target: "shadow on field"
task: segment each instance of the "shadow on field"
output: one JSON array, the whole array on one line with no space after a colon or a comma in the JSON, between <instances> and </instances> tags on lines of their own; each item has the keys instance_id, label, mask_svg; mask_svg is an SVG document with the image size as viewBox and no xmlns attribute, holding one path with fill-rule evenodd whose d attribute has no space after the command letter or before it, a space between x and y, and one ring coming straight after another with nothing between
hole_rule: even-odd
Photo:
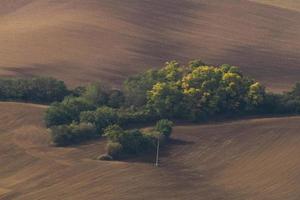
<instances>
[{"instance_id":1,"label":"shadow on field","mask_svg":"<svg viewBox=\"0 0 300 200\"><path fill-rule=\"evenodd\" d=\"M174 148L172 147L176 148L176 146L181 146L194 144L194 142L171 138L164 146L160 148L159 156L160 158L167 157L170 155L170 150ZM144 154L142 154L137 157L127 157L122 159L122 161L132 163L145 163L149 164L153 163L153 165L154 165L156 158L156 151L153 152Z\"/></svg>"}]
</instances>

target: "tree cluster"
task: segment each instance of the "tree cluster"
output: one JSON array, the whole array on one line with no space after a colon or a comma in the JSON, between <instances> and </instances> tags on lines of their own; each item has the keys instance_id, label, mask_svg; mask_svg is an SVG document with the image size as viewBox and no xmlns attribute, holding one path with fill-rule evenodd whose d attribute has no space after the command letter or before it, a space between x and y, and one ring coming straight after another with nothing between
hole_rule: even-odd
<instances>
[{"instance_id":1,"label":"tree cluster","mask_svg":"<svg viewBox=\"0 0 300 200\"><path fill-rule=\"evenodd\" d=\"M230 65L212 66L206 64L199 60L195 60L184 66L179 64L175 61L167 62L163 68L156 70L149 70L144 73L130 77L125 81L122 90L108 89L99 83L91 84L86 87L78 87L71 91L69 96L65 97L63 101L51 104L46 113L45 119L48 127L54 127L52 134L59 139L53 142L62 145L76 144L80 140L90 139L89 135L95 135L100 136L104 134L109 138L108 153L116 157L120 152L130 154L144 151L139 148L145 148L145 152L151 144L147 138L152 138L151 133L160 132L168 136L170 132L170 125L168 120L161 120L156 126L156 130L146 134L139 130L126 130L142 124L150 124L162 119L192 121L202 121L218 116L235 116L255 114L292 114L300 112L300 84L296 84L292 91L282 94L267 93L264 86L254 80L243 75L239 68ZM93 129L77 129L83 124L93 125ZM84 137L73 135L80 135L81 130ZM76 134L72 133L75 126ZM90 130L90 134L85 133ZM55 142L61 140L65 142ZM62 134L58 134L61 130ZM120 137L116 137L118 133Z\"/></svg>"},{"instance_id":2,"label":"tree cluster","mask_svg":"<svg viewBox=\"0 0 300 200\"><path fill-rule=\"evenodd\" d=\"M63 100L65 96L69 95L69 91L65 85L63 81L60 81L53 78L39 77L35 78L26 79L20 78L0 78L0 100L5 101L21 101L26 102L45 103L49 103Z\"/></svg>"},{"instance_id":3,"label":"tree cluster","mask_svg":"<svg viewBox=\"0 0 300 200\"><path fill-rule=\"evenodd\" d=\"M107 150L107 155L111 156L114 159L119 159L127 155L135 155L142 154L148 152L153 152L156 148L156 141L159 139L162 145L171 136L173 123L168 120L164 119L159 121L158 121L154 129L146 130L140 130L136 129L130 130L123 130L120 126L115 124L107 127L104 131L105 135L108 139Z\"/></svg>"}]
</instances>

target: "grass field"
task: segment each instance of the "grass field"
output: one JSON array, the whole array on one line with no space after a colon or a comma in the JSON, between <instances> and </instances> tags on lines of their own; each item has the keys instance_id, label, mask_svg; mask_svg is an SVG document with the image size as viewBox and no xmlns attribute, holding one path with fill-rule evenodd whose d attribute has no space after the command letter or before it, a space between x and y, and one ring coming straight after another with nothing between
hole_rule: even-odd
<instances>
[{"instance_id":1,"label":"grass field","mask_svg":"<svg viewBox=\"0 0 300 200\"><path fill-rule=\"evenodd\" d=\"M225 122L216 124L176 126L172 142L167 149L163 150L160 168L153 167L151 155L147 161L138 160L127 162L115 162L99 161L92 159L104 151L104 141L98 141L76 147L62 148L55 148L50 145L47 131L41 121L45 107L30 105L10 103L0 103L1 134L0 139L0 199L18 199L22 200L43 199L133 199L204 199L228 199L232 200L249 199L296 200L300 194L299 188L300 162L299 156L300 150L299 117L242 120L234 122Z\"/></svg>"},{"instance_id":2,"label":"grass field","mask_svg":"<svg viewBox=\"0 0 300 200\"><path fill-rule=\"evenodd\" d=\"M227 63L240 66L244 72L266 84L274 91L279 91L287 89L300 78L299 59L300 42L299 27L300 13L295 11L244 0L238 2L233 0L221 1L189 0L101 0L63 0L59 1L47 0L20 0L16 1L2 0L0 8L0 76L21 76L42 75L53 76L64 80L70 85L76 85L98 80L118 86L128 75L153 67L161 66L165 61L175 59L184 62L190 59L201 58L209 63L216 64ZM294 4L300 5L295 0Z\"/></svg>"}]
</instances>

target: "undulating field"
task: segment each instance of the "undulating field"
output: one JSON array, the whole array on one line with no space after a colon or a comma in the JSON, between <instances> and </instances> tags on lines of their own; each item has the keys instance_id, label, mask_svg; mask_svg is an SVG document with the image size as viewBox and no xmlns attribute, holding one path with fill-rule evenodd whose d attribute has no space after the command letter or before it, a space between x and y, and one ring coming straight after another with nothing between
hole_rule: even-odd
<instances>
[{"instance_id":1,"label":"undulating field","mask_svg":"<svg viewBox=\"0 0 300 200\"><path fill-rule=\"evenodd\" d=\"M253 1L266 4L273 6L276 6L288 9L294 10L299 12L300 10L300 4L298 0L253 0Z\"/></svg>"},{"instance_id":2,"label":"undulating field","mask_svg":"<svg viewBox=\"0 0 300 200\"><path fill-rule=\"evenodd\" d=\"M294 0L228 0L224 1L214 0L0 0L0 76L30 76L35 75L52 76L66 81L69 86L84 84L93 81L102 81L118 87L127 76L162 65L165 61L174 59L184 62L191 59L200 58L211 64L220 64L227 63L240 66L245 73L259 80L276 92L289 89L293 83L300 80L300 1ZM162 151L161 164L160 168L155 168L152 163L155 155L125 162L112 162L98 161L93 158L105 152L105 140L101 140L77 146L65 148L56 148L51 145L48 132L43 122L43 116L46 106L16 103L0 103L0 200L45 200L49 199L78 200L86 199L116 200L165 199L184 200L299 200L300 170L300 117L249 119L227 122L198 125L176 125L170 146Z\"/></svg>"},{"instance_id":3,"label":"undulating field","mask_svg":"<svg viewBox=\"0 0 300 200\"><path fill-rule=\"evenodd\" d=\"M81 199L120 199L124 200L143 199L165 199L234 200L264 200L268 199L277 200L298 200L300 195L299 185L300 181L300 155L299 117L242 120L238 121L204 125L194 125L176 126L172 142L167 149L163 150L161 161L161 167L155 168L151 162L151 156L147 161L117 162L99 161L92 159L104 151L104 141L99 141L75 147L63 148L50 147L47 131L41 121L45 107L40 106L10 103L0 103L0 131L0 199L28 200L37 199L68 199L72 200Z\"/></svg>"},{"instance_id":4,"label":"undulating field","mask_svg":"<svg viewBox=\"0 0 300 200\"><path fill-rule=\"evenodd\" d=\"M213 0L67 0L1 0L0 11L0 76L21 76L40 75L53 76L64 80L70 85L76 85L94 81L103 81L117 86L129 75L153 67L161 66L167 60L175 59L184 62L190 59L201 58L205 61L212 64L220 64L227 63L240 66L249 75L260 80L274 91L281 91L287 89L300 78L300 33L300 14L297 10L300 2L296 0L269 1L275 6L244 0L240 1L232 0L221 1ZM285 9L290 6L294 9Z\"/></svg>"}]
</instances>

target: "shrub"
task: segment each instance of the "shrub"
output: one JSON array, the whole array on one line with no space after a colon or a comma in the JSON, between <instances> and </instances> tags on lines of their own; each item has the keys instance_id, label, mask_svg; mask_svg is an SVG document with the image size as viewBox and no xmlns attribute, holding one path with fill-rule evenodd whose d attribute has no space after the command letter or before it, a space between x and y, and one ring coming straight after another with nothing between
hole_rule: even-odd
<instances>
[{"instance_id":1,"label":"shrub","mask_svg":"<svg viewBox=\"0 0 300 200\"><path fill-rule=\"evenodd\" d=\"M109 94L108 99L107 105L110 107L115 108L119 108L124 105L125 99L123 92L119 90L113 89L115 90L111 90Z\"/></svg>"},{"instance_id":2,"label":"shrub","mask_svg":"<svg viewBox=\"0 0 300 200\"><path fill-rule=\"evenodd\" d=\"M64 104L58 103L54 103L46 110L45 117L44 117L47 127L48 127L65 124L70 123L72 120L72 116L68 113L68 109L66 108Z\"/></svg>"},{"instance_id":3,"label":"shrub","mask_svg":"<svg viewBox=\"0 0 300 200\"><path fill-rule=\"evenodd\" d=\"M50 105L46 112L45 119L46 124L48 127L56 125L68 124L72 122L72 121L76 121L78 122L80 118L80 113L84 111L91 110L95 109L94 105L90 104L86 99L79 97L67 97L63 102L59 103L54 103Z\"/></svg>"},{"instance_id":4,"label":"shrub","mask_svg":"<svg viewBox=\"0 0 300 200\"><path fill-rule=\"evenodd\" d=\"M0 79L0 100L10 100L21 101L41 103L49 103L57 101L61 101L64 97L68 95L69 93L63 81L60 81L53 78L41 77L36 78L25 79L21 78L10 78L12 79L4 78Z\"/></svg>"},{"instance_id":5,"label":"shrub","mask_svg":"<svg viewBox=\"0 0 300 200\"><path fill-rule=\"evenodd\" d=\"M111 125L107 127L104 131L104 135L111 141L115 143L116 143L120 142L120 138L123 137L124 133L124 131L119 125L115 124L113 125Z\"/></svg>"},{"instance_id":6,"label":"shrub","mask_svg":"<svg viewBox=\"0 0 300 200\"><path fill-rule=\"evenodd\" d=\"M146 104L147 100L147 91L149 91L153 86L153 85L163 78L160 75L157 70L149 70L144 73L133 76L128 78L124 83L124 92L127 106L131 106L132 105L136 107L144 106Z\"/></svg>"},{"instance_id":7,"label":"shrub","mask_svg":"<svg viewBox=\"0 0 300 200\"><path fill-rule=\"evenodd\" d=\"M98 131L102 132L107 126L118 123L118 116L115 109L108 107L101 107L97 109L94 114L95 114L95 124Z\"/></svg>"},{"instance_id":8,"label":"shrub","mask_svg":"<svg viewBox=\"0 0 300 200\"><path fill-rule=\"evenodd\" d=\"M120 156L121 154L126 155L135 155L143 153L148 152L154 149L155 145L153 137L149 135L144 134L139 130L136 129L132 130L125 131L117 125L113 125L108 127L107 127L104 132L106 137L108 138L109 143L111 143L111 149L117 152L118 154L116 155ZM108 154L111 155L110 151L109 153L110 148L107 148ZM116 157L112 155L114 158Z\"/></svg>"},{"instance_id":9,"label":"shrub","mask_svg":"<svg viewBox=\"0 0 300 200\"><path fill-rule=\"evenodd\" d=\"M74 123L73 123L69 125L65 125L55 126L51 127L51 132L52 140L56 146L65 146L78 143L95 138L100 135L97 134L95 126L91 124L83 123L78 124Z\"/></svg>"},{"instance_id":10,"label":"shrub","mask_svg":"<svg viewBox=\"0 0 300 200\"><path fill-rule=\"evenodd\" d=\"M134 124L138 124L147 123L155 121L158 117L154 112L149 109L145 108L132 109L128 108L126 109L119 109L117 112L119 123L120 125L125 126L131 125Z\"/></svg>"},{"instance_id":11,"label":"shrub","mask_svg":"<svg viewBox=\"0 0 300 200\"><path fill-rule=\"evenodd\" d=\"M106 149L108 155L110 155L113 159L117 159L120 158L123 151L123 148L121 144L117 142L108 142Z\"/></svg>"},{"instance_id":12,"label":"shrub","mask_svg":"<svg viewBox=\"0 0 300 200\"><path fill-rule=\"evenodd\" d=\"M108 96L108 91L99 83L92 83L86 87L84 92L83 93L82 97L86 99L87 101L96 106L101 106L106 105L109 97Z\"/></svg>"}]
</instances>

